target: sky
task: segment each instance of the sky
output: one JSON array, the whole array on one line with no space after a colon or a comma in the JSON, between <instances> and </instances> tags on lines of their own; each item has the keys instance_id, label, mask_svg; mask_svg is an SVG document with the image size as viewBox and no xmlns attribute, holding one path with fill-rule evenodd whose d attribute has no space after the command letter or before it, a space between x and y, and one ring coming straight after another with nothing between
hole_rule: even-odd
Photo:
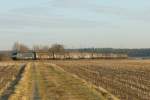
<instances>
[{"instance_id":1,"label":"sky","mask_svg":"<svg viewBox=\"0 0 150 100\"><path fill-rule=\"evenodd\" d=\"M150 0L0 0L0 50L7 50L11 49L13 44L17 41L25 44L31 47L36 44L43 45L50 45L55 43L59 43L64 44L66 48L86 48L90 47L107 48L150 48Z\"/></svg>"}]
</instances>

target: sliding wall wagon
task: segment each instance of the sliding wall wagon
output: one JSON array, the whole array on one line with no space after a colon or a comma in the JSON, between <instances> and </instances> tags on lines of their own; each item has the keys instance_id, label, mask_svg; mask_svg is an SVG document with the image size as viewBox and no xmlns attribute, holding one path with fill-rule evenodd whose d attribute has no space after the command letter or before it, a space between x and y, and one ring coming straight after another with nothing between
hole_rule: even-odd
<instances>
[{"instance_id":1,"label":"sliding wall wagon","mask_svg":"<svg viewBox=\"0 0 150 100\"><path fill-rule=\"evenodd\" d=\"M105 53L94 53L78 52L74 52L58 53L51 52L41 51L30 51L26 52L18 52L12 53L12 58L15 60L42 60L57 59L126 59L129 57L125 54L121 54Z\"/></svg>"}]
</instances>

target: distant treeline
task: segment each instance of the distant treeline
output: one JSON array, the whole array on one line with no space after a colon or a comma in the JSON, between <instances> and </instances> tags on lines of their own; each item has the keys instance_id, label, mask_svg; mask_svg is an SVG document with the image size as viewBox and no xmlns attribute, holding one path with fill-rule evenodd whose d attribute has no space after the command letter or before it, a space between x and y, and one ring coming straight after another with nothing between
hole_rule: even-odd
<instances>
[{"instance_id":1,"label":"distant treeline","mask_svg":"<svg viewBox=\"0 0 150 100\"><path fill-rule=\"evenodd\" d=\"M106 48L84 48L80 49L67 49L72 51L87 52L102 53L109 53L122 54L126 54L130 57L150 57L150 49L120 49Z\"/></svg>"},{"instance_id":2,"label":"distant treeline","mask_svg":"<svg viewBox=\"0 0 150 100\"><path fill-rule=\"evenodd\" d=\"M122 54L127 54L129 58L130 57L139 57L146 58L150 58L150 48L148 49L120 49L106 48L84 48L80 49L64 49L65 52L74 51L83 52L98 53L103 53L107 54L107 53ZM0 61L3 60L9 60L11 56L12 52L13 51L0 51ZM51 51L55 51L55 52L59 50L58 48L58 50L56 49L52 50L54 49L50 49ZM55 48L57 47L52 47Z\"/></svg>"}]
</instances>

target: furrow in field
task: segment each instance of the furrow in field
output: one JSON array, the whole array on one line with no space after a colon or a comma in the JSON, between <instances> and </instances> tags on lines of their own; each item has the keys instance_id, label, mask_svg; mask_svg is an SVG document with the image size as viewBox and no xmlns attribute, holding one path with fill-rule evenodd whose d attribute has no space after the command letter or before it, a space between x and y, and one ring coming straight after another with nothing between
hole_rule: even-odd
<instances>
[{"instance_id":1,"label":"furrow in field","mask_svg":"<svg viewBox=\"0 0 150 100\"><path fill-rule=\"evenodd\" d=\"M62 67L65 71L76 74L77 76L82 78L91 83L97 86L103 87L104 88L122 100L149 100L150 96L150 78L149 80L150 75L149 70L150 72L150 67L148 62L144 61L138 61L120 60L95 60L91 61L60 61L54 62L58 65Z\"/></svg>"},{"instance_id":2,"label":"furrow in field","mask_svg":"<svg viewBox=\"0 0 150 100\"><path fill-rule=\"evenodd\" d=\"M21 79L23 73L26 65L24 64L20 64L22 65L16 66L18 65L8 66L3 70L4 74L3 72L3 77L0 78L4 80L1 81L1 86L5 86L0 88L3 88L1 92L0 99L5 100L7 100L14 91L15 90L15 86L18 84Z\"/></svg>"},{"instance_id":3,"label":"furrow in field","mask_svg":"<svg viewBox=\"0 0 150 100\"><path fill-rule=\"evenodd\" d=\"M59 68L60 67L53 66L53 64L37 63L29 63L25 69L25 71L21 80L17 86L14 92L9 98L9 100L106 100L106 98L104 97L98 92L93 88L88 86L88 85L79 79L64 71Z\"/></svg>"}]
</instances>

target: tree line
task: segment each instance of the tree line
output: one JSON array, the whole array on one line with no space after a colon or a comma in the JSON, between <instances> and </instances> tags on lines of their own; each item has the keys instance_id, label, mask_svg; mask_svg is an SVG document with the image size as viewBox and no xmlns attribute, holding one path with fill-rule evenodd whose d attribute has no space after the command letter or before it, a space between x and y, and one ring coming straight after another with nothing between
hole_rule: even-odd
<instances>
[{"instance_id":1,"label":"tree line","mask_svg":"<svg viewBox=\"0 0 150 100\"><path fill-rule=\"evenodd\" d=\"M64 45L60 44L54 44L50 47L48 46L34 45L32 49L31 49L25 45L23 44L19 44L16 42L13 47L13 50L24 51L28 50L43 51L48 51L54 54L55 53L57 53L62 52L60 53L67 52L75 51L78 52L83 52L98 53L107 53L122 54L126 54L130 57L150 57L150 48L144 49L122 49L106 48L87 48L71 49L66 49L65 50Z\"/></svg>"},{"instance_id":2,"label":"tree line","mask_svg":"<svg viewBox=\"0 0 150 100\"><path fill-rule=\"evenodd\" d=\"M12 51L20 52L35 51L45 51L53 53L61 53L65 52L65 50L64 45L60 44L54 44L50 46L44 45L34 45L32 46L34 47L30 48L26 45L25 44L16 42L16 44L15 42L12 48Z\"/></svg>"},{"instance_id":3,"label":"tree line","mask_svg":"<svg viewBox=\"0 0 150 100\"><path fill-rule=\"evenodd\" d=\"M30 48L26 45L23 43L15 42L12 48L12 51L6 51L0 52L0 60L10 60L10 56L11 52L19 52L34 51L44 51L49 52L54 55L56 53L74 52L82 52L97 53L103 53L108 54L106 53L122 54L126 54L130 57L141 57L148 58L146 57L150 58L150 48L144 49L122 49L106 48L87 48L71 49L67 49L63 46L65 45L59 44L54 44L50 46L44 45L33 45L32 48Z\"/></svg>"},{"instance_id":4,"label":"tree line","mask_svg":"<svg viewBox=\"0 0 150 100\"><path fill-rule=\"evenodd\" d=\"M102 53L107 53L122 54L126 54L130 57L150 57L150 48L142 49L121 49L107 48L84 48L80 49L75 49L81 52L87 52Z\"/></svg>"},{"instance_id":5,"label":"tree line","mask_svg":"<svg viewBox=\"0 0 150 100\"><path fill-rule=\"evenodd\" d=\"M43 52L48 52L52 54L53 54L53 56L57 53L62 53L67 52L65 48L64 49L64 45L60 44L54 44L50 46L44 45L46 46L42 45L33 45L33 47L31 48L23 43L15 42L12 47L12 50L10 51L0 51L0 61L5 60L11 60L11 57L12 53L21 52L27 52L32 51L41 52L45 51Z\"/></svg>"}]
</instances>

